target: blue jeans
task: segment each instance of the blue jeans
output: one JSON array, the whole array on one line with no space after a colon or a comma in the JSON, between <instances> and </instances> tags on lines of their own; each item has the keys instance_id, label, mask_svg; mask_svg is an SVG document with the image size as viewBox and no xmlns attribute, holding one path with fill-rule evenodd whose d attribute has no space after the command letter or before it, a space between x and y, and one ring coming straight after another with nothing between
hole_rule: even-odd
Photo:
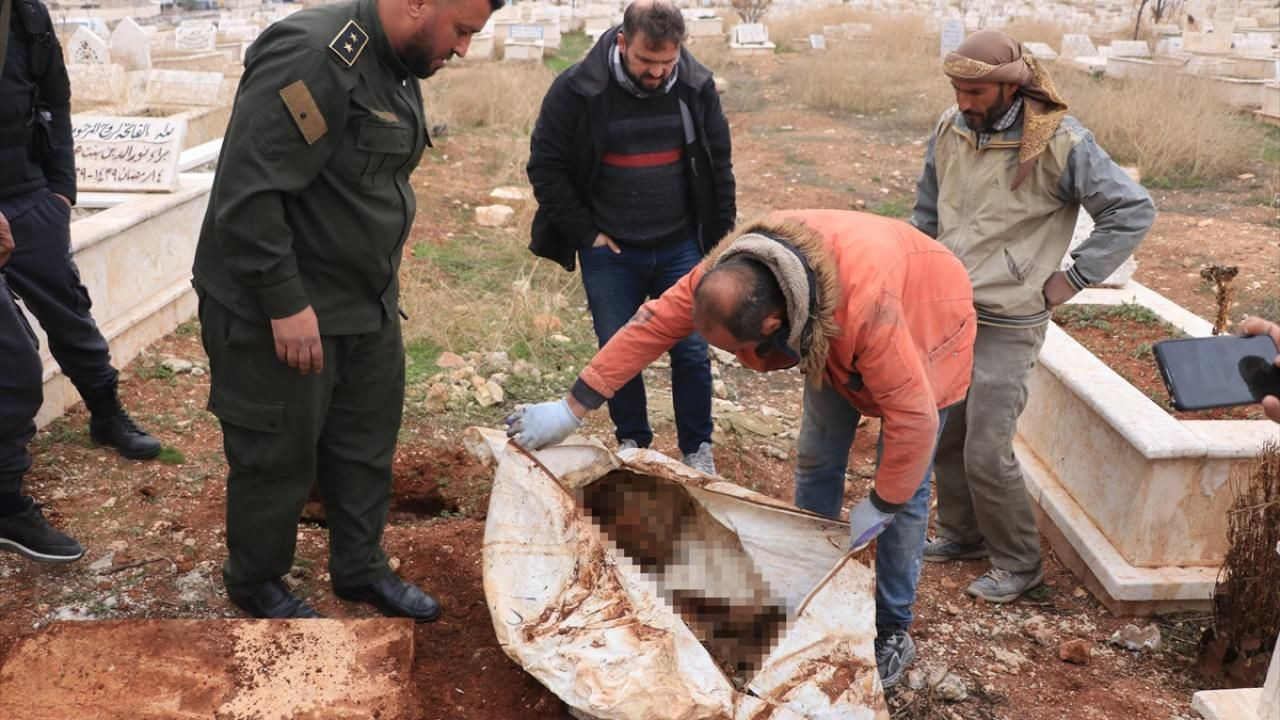
<instances>
[{"instance_id":1,"label":"blue jeans","mask_svg":"<svg viewBox=\"0 0 1280 720\"><path fill-rule=\"evenodd\" d=\"M696 240L690 240L656 248L621 246L621 253L615 254L606 246L579 250L583 282L598 341L601 347L628 322L646 300L660 295L696 266L702 258ZM695 332L670 349L673 402L679 448L684 453L695 453L703 442L710 442L713 429L711 414L712 383L707 342ZM608 405L618 441L633 440L641 447L648 447L654 437L647 416L646 396L642 377L638 375L615 393Z\"/></svg>"},{"instance_id":2,"label":"blue jeans","mask_svg":"<svg viewBox=\"0 0 1280 720\"><path fill-rule=\"evenodd\" d=\"M795 474L795 505L832 518L840 518L848 458L861 415L847 400L827 383L818 391L805 383L802 418L797 444L797 462ZM913 621L913 607L923 560L922 556L927 529L933 459L932 455L919 488L876 542L876 625L882 629L907 628ZM939 409L939 435L943 428L949 408ZM877 466L883 449L883 435L877 442Z\"/></svg>"}]
</instances>

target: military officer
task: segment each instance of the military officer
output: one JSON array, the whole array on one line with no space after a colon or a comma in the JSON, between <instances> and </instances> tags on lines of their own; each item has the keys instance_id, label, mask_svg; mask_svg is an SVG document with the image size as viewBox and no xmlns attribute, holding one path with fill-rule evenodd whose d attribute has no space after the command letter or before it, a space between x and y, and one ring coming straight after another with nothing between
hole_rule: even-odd
<instances>
[{"instance_id":1,"label":"military officer","mask_svg":"<svg viewBox=\"0 0 1280 720\"><path fill-rule=\"evenodd\" d=\"M331 580L338 597L369 602L384 614L431 622L442 611L434 598L394 575L380 546L390 496L392 463L401 416L405 375L396 279L403 245L415 215L415 198L409 179L428 143L419 81L439 70L452 55L464 56L471 39L504 0L351 0L295 13L269 27L250 48L221 153L193 269L212 381L208 408L220 419L228 465L226 590L232 602L255 617L317 617L315 611L280 582L293 562L297 519L314 482L318 485L328 518Z\"/></svg>"}]
</instances>

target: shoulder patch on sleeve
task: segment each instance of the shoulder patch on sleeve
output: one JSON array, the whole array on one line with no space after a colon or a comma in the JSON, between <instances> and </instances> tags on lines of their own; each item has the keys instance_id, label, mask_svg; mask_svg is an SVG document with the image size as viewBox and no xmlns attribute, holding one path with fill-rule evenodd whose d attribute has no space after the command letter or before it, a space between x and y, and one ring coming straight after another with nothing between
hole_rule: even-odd
<instances>
[{"instance_id":1,"label":"shoulder patch on sleeve","mask_svg":"<svg viewBox=\"0 0 1280 720\"><path fill-rule=\"evenodd\" d=\"M304 81L300 79L280 90L279 94L283 100L293 120L308 144L312 145L324 136L327 131L327 124L314 99Z\"/></svg>"},{"instance_id":2,"label":"shoulder patch on sleeve","mask_svg":"<svg viewBox=\"0 0 1280 720\"><path fill-rule=\"evenodd\" d=\"M349 67L354 65L368 42L369 37L365 30L354 20L350 20L334 38L329 45L330 49Z\"/></svg>"}]
</instances>

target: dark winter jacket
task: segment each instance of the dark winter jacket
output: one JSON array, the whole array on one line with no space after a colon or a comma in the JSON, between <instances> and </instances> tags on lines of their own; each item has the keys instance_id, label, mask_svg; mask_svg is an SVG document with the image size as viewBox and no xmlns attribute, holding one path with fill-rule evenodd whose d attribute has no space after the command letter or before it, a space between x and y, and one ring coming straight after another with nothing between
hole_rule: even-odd
<instances>
[{"instance_id":1,"label":"dark winter jacket","mask_svg":"<svg viewBox=\"0 0 1280 720\"><path fill-rule=\"evenodd\" d=\"M547 91L532 136L527 172L539 206L532 225L530 250L536 255L556 261L567 270L574 270L576 250L592 245L598 232L589 204L589 190L603 162L608 122L607 88L613 80L607 60L621 27L616 27L604 33L585 59L563 72ZM688 108L695 135L684 152L700 247L704 254L733 229L736 217L735 182L732 169L729 129L710 70L697 61L685 47L681 49L677 81L672 90Z\"/></svg>"},{"instance_id":2,"label":"dark winter jacket","mask_svg":"<svg viewBox=\"0 0 1280 720\"><path fill-rule=\"evenodd\" d=\"M0 76L0 197L10 197L46 187L52 192L65 196L74 203L76 195L76 182L70 120L70 86L60 46L51 24L48 8L37 0L11 0L9 35L6 56Z\"/></svg>"}]
</instances>

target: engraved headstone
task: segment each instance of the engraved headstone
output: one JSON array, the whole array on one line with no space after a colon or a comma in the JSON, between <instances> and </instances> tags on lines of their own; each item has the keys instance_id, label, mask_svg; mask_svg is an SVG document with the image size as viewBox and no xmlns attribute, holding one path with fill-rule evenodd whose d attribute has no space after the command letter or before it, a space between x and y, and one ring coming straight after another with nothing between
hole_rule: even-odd
<instances>
[{"instance_id":1,"label":"engraved headstone","mask_svg":"<svg viewBox=\"0 0 1280 720\"><path fill-rule=\"evenodd\" d=\"M1044 43L1033 42L1029 42L1024 44L1027 51L1037 60L1050 61L1057 59L1058 55L1050 46Z\"/></svg>"},{"instance_id":2,"label":"engraved headstone","mask_svg":"<svg viewBox=\"0 0 1280 720\"><path fill-rule=\"evenodd\" d=\"M117 25L111 35L110 52L112 61L122 66L126 71L145 70L151 68L151 56L150 39L146 32L130 17L125 17Z\"/></svg>"},{"instance_id":3,"label":"engraved headstone","mask_svg":"<svg viewBox=\"0 0 1280 720\"><path fill-rule=\"evenodd\" d=\"M195 53L211 51L215 49L217 29L211 22L203 21L185 21L175 31L174 41L176 50L185 53Z\"/></svg>"},{"instance_id":4,"label":"engraved headstone","mask_svg":"<svg viewBox=\"0 0 1280 720\"><path fill-rule=\"evenodd\" d=\"M1157 40L1155 51L1157 55L1176 55L1182 52L1184 48L1184 40L1182 36L1176 37L1164 37Z\"/></svg>"},{"instance_id":5,"label":"engraved headstone","mask_svg":"<svg viewBox=\"0 0 1280 720\"><path fill-rule=\"evenodd\" d=\"M1065 59L1072 59L1080 57L1095 57L1099 55L1098 50L1088 35L1080 34L1063 34L1062 39L1060 56Z\"/></svg>"},{"instance_id":6,"label":"engraved headstone","mask_svg":"<svg viewBox=\"0 0 1280 720\"><path fill-rule=\"evenodd\" d=\"M957 17L948 17L942 21L940 36L940 56L944 57L955 50L963 41L965 36L965 28L964 21Z\"/></svg>"},{"instance_id":7,"label":"engraved headstone","mask_svg":"<svg viewBox=\"0 0 1280 720\"><path fill-rule=\"evenodd\" d=\"M120 117L75 115L72 121L77 188L81 190L120 191L171 191L177 188L179 162L186 120L169 118Z\"/></svg>"},{"instance_id":8,"label":"engraved headstone","mask_svg":"<svg viewBox=\"0 0 1280 720\"><path fill-rule=\"evenodd\" d=\"M544 37L544 29L541 25L525 24L513 24L508 29L508 38L511 40L521 41L542 40Z\"/></svg>"},{"instance_id":9,"label":"engraved headstone","mask_svg":"<svg viewBox=\"0 0 1280 720\"><path fill-rule=\"evenodd\" d=\"M75 30L67 44L66 48L67 62L78 64L104 64L110 62L110 54L107 44L104 40L84 26L80 26Z\"/></svg>"},{"instance_id":10,"label":"engraved headstone","mask_svg":"<svg viewBox=\"0 0 1280 720\"><path fill-rule=\"evenodd\" d=\"M734 38L736 43L743 45L762 45L768 42L768 35L766 27L762 24L756 23L740 24L734 27Z\"/></svg>"},{"instance_id":11,"label":"engraved headstone","mask_svg":"<svg viewBox=\"0 0 1280 720\"><path fill-rule=\"evenodd\" d=\"M1234 42L1236 54L1248 57L1266 57L1272 55L1272 37L1270 33L1249 32L1235 35Z\"/></svg>"}]
</instances>

